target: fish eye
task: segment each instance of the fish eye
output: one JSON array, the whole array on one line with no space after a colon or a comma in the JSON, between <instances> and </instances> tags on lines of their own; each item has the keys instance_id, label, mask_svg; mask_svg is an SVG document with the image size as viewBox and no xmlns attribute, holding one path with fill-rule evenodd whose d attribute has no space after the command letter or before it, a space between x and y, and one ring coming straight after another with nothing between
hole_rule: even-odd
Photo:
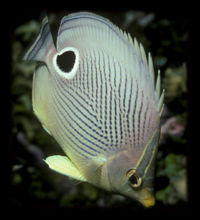
<instances>
[{"instance_id":1,"label":"fish eye","mask_svg":"<svg viewBox=\"0 0 200 220\"><path fill-rule=\"evenodd\" d=\"M53 63L56 70L59 75L67 79L72 79L75 75L77 71L79 60L79 55L78 50L72 47L69 47L62 49L59 53L55 54L53 58Z\"/></svg>"},{"instance_id":2,"label":"fish eye","mask_svg":"<svg viewBox=\"0 0 200 220\"><path fill-rule=\"evenodd\" d=\"M136 170L135 169L131 169L126 173L126 177L127 176L130 183L132 187L136 188L140 186L142 182L142 180L138 175Z\"/></svg>"}]
</instances>

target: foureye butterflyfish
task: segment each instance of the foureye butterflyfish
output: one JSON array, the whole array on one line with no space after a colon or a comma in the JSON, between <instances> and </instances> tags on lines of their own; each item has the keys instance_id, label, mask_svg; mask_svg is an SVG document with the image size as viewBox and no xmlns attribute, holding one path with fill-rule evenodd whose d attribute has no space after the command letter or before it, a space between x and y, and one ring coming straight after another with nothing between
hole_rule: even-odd
<instances>
[{"instance_id":1,"label":"foureye butterflyfish","mask_svg":"<svg viewBox=\"0 0 200 220\"><path fill-rule=\"evenodd\" d=\"M24 56L24 60L35 60L40 62L34 73L33 79L32 98L33 109L45 130L52 135L61 147L66 156L56 155L47 157L45 161L51 169L80 181L88 182L100 188L132 198L147 207L154 205L155 201L153 194L153 185L155 161L158 146L160 131L160 120L163 109L164 92L160 93L160 71L155 82L153 62L150 53L146 56L143 46L125 32L103 17L90 12L80 12L71 14L62 18L58 31L56 45L54 45L47 17L43 19L40 32L34 43Z\"/></svg>"}]
</instances>

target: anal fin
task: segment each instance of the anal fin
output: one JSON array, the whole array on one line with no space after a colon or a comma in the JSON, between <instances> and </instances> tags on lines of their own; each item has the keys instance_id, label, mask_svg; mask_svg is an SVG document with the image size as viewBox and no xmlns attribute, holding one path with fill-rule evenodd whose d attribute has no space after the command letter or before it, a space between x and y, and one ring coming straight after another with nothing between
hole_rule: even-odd
<instances>
[{"instance_id":1,"label":"anal fin","mask_svg":"<svg viewBox=\"0 0 200 220\"><path fill-rule=\"evenodd\" d=\"M66 175L77 180L82 181L87 181L81 174L78 169L74 166L72 162L65 156L58 155L54 155L54 156L47 157L45 161L49 166L51 169L56 171L64 175Z\"/></svg>"}]
</instances>

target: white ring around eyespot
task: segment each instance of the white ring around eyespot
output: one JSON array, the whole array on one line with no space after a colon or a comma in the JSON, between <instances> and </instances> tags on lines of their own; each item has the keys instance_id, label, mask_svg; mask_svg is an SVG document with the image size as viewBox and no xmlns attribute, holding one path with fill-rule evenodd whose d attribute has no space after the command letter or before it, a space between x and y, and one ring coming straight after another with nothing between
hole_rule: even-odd
<instances>
[{"instance_id":1,"label":"white ring around eyespot","mask_svg":"<svg viewBox=\"0 0 200 220\"><path fill-rule=\"evenodd\" d=\"M72 47L65 47L67 48L63 48L60 52L56 53L53 57L53 64L55 68L55 69L58 73L61 76L66 79L72 79L75 75L78 68L79 62L79 53L77 49ZM65 52L67 51L73 51L75 54L75 60L74 65L71 71L69 72L65 72L60 69L57 64L56 60L58 55L60 55Z\"/></svg>"}]
</instances>

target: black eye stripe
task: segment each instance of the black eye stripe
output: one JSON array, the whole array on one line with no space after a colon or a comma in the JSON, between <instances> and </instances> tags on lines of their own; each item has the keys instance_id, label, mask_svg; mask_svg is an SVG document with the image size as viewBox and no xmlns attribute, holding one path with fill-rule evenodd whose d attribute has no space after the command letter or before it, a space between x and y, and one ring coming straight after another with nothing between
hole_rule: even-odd
<instances>
[{"instance_id":1,"label":"black eye stripe","mask_svg":"<svg viewBox=\"0 0 200 220\"><path fill-rule=\"evenodd\" d=\"M76 55L75 54L73 51L69 50L70 51L66 51L60 55L57 56L56 61L56 62L58 66L62 71L67 73L71 71L73 69L75 62Z\"/></svg>"}]
</instances>

